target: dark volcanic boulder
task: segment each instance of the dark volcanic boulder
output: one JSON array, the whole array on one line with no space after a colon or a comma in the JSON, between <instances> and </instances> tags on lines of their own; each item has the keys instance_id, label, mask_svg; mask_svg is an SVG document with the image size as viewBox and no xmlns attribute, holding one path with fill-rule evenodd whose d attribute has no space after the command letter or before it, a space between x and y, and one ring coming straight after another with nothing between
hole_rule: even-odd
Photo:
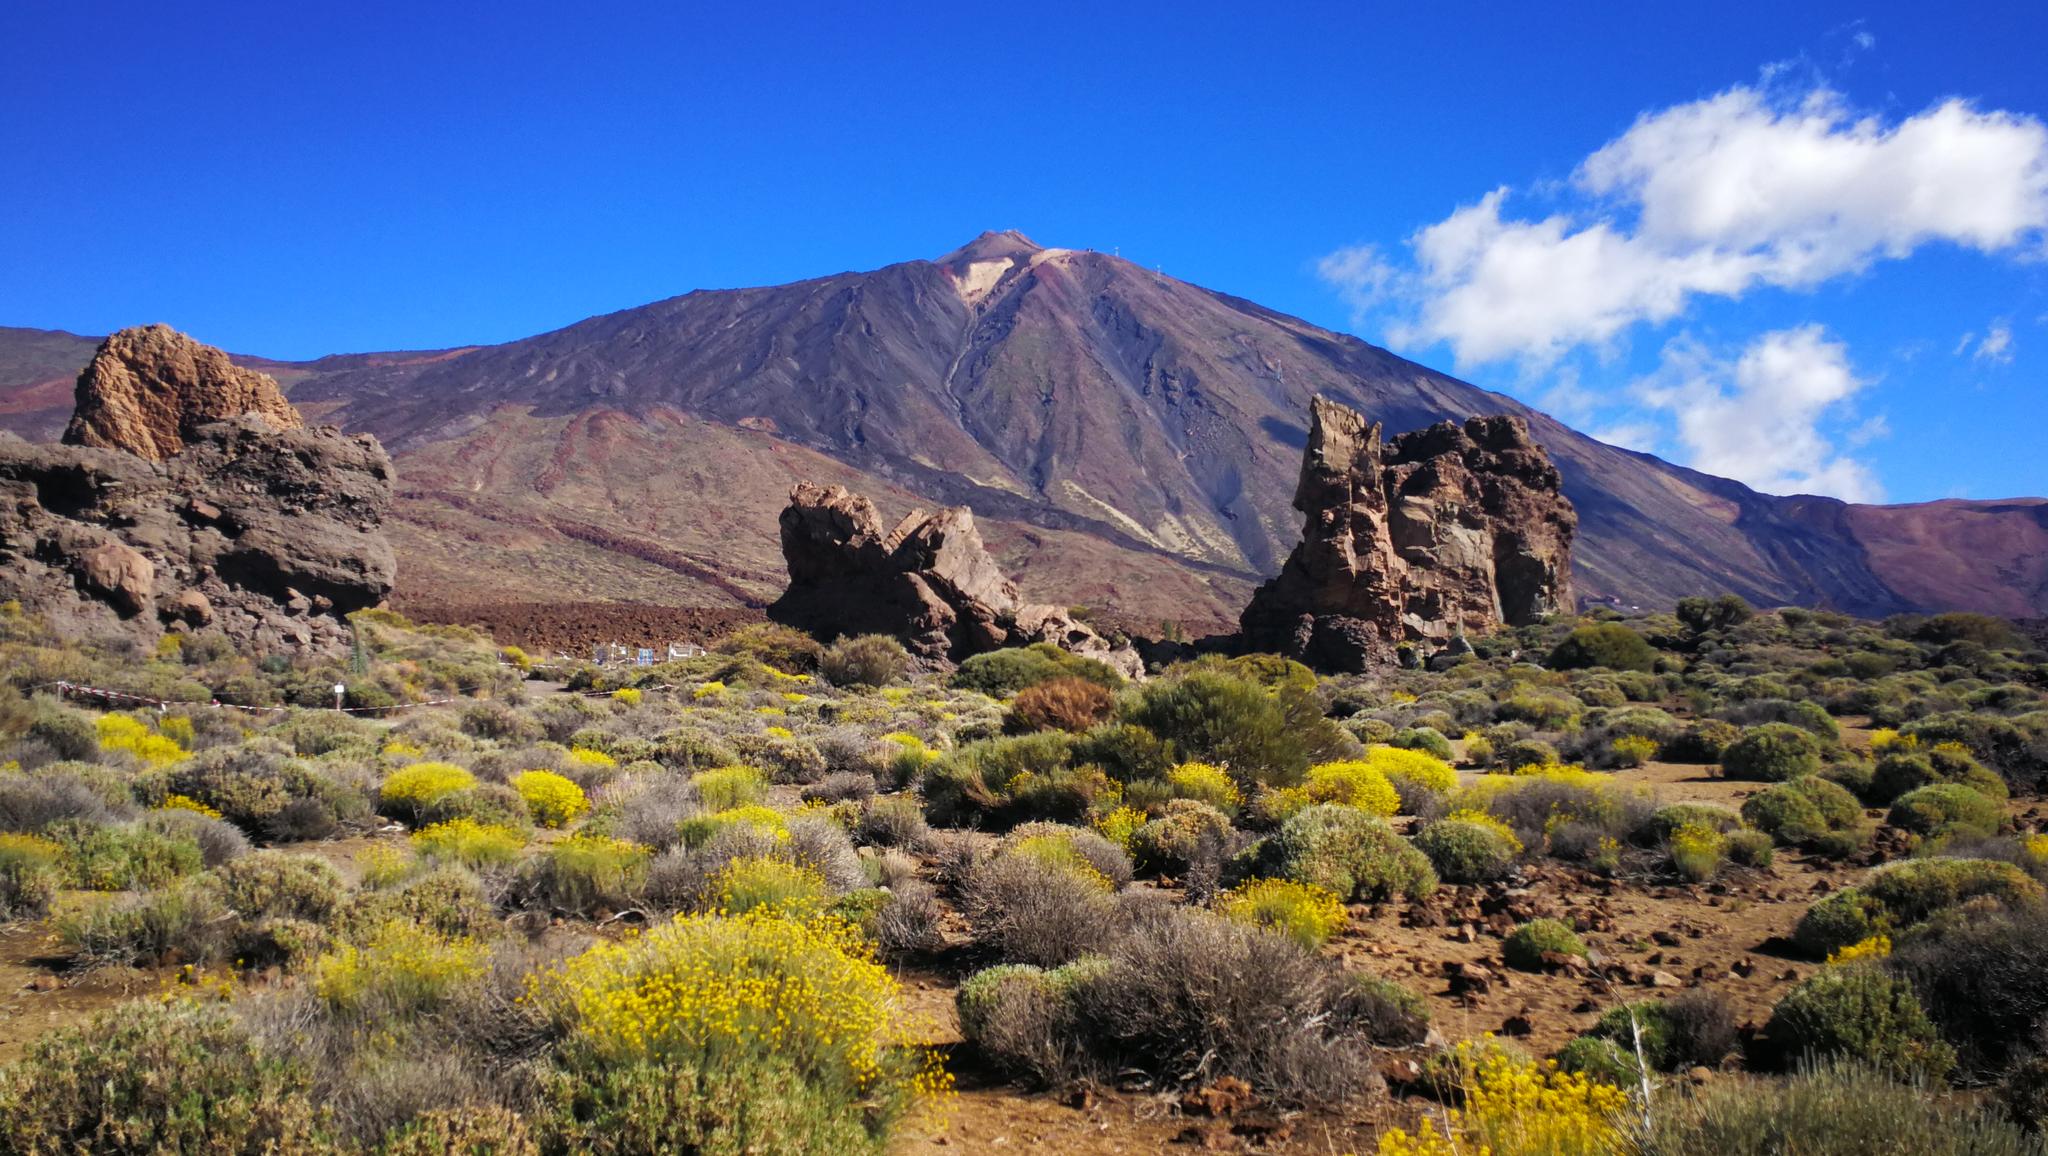
<instances>
[{"instance_id":1,"label":"dark volcanic boulder","mask_svg":"<svg viewBox=\"0 0 2048 1156\"><path fill-rule=\"evenodd\" d=\"M168 629L215 628L250 650L337 649L347 644L346 614L382 603L392 588L396 564L381 522L394 494L391 460L374 438L306 426L269 379L234 368L220 352L157 326L110 337L78 384L80 405L66 440L93 443L43 447L0 433L0 595L44 616L61 636L126 636L149 644ZM217 420L199 419L247 403L256 408Z\"/></svg>"},{"instance_id":2,"label":"dark volcanic boulder","mask_svg":"<svg viewBox=\"0 0 2048 1156\"><path fill-rule=\"evenodd\" d=\"M304 421L270 376L234 365L226 353L159 324L124 329L107 338L77 380L73 415L62 439L67 444L124 450L154 462L177 455L195 428L228 417L253 414L280 430L302 428Z\"/></svg>"},{"instance_id":3,"label":"dark volcanic boulder","mask_svg":"<svg viewBox=\"0 0 2048 1156\"><path fill-rule=\"evenodd\" d=\"M886 533L873 502L842 487L799 483L780 517L781 544L791 581L783 596L768 608L769 617L825 637L873 633L897 636L922 660L941 664L998 648L1048 642L1109 663L1130 677L1142 676L1142 663L1129 647L1117 647L1059 607L1020 603L1017 589L988 554L967 507L913 512Z\"/></svg>"},{"instance_id":4,"label":"dark volcanic boulder","mask_svg":"<svg viewBox=\"0 0 2048 1156\"><path fill-rule=\"evenodd\" d=\"M1305 515L1303 537L1278 576L1261 586L1241 618L1242 641L1249 648L1282 653L1327 669L1357 670L1394 661L1404 641L1427 653L1470 631L1522 624L1571 608L1571 545L1577 515L1561 492L1558 472L1519 418L1502 416L1441 423L1384 442L1379 424L1319 396L1313 401L1311 431L1293 505Z\"/></svg>"}]
</instances>

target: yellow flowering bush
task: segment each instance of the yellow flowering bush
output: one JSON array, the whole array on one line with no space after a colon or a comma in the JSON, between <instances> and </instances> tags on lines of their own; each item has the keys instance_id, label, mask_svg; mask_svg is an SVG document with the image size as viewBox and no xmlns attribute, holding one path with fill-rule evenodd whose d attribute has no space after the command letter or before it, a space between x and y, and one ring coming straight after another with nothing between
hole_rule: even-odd
<instances>
[{"instance_id":1,"label":"yellow flowering bush","mask_svg":"<svg viewBox=\"0 0 2048 1156\"><path fill-rule=\"evenodd\" d=\"M1117 885L1081 853L1072 840L1057 834L1038 834L1007 843L1001 854L1025 857L1063 871L1105 892L1114 891Z\"/></svg>"},{"instance_id":2,"label":"yellow flowering bush","mask_svg":"<svg viewBox=\"0 0 2048 1156\"><path fill-rule=\"evenodd\" d=\"M403 880L413 872L414 858L398 848L386 845L376 845L365 849L355 860L362 886L371 889L389 887Z\"/></svg>"},{"instance_id":3,"label":"yellow flowering bush","mask_svg":"<svg viewBox=\"0 0 2048 1156\"><path fill-rule=\"evenodd\" d=\"M1348 919L1347 911L1337 895L1319 886L1280 879L1254 879L1218 896L1217 909L1231 919L1256 926L1262 926L1293 939L1306 949L1314 950L1344 927Z\"/></svg>"},{"instance_id":4,"label":"yellow flowering bush","mask_svg":"<svg viewBox=\"0 0 2048 1156\"><path fill-rule=\"evenodd\" d=\"M159 810L182 810L194 812L216 820L222 818L222 812L199 801L182 794L171 794L164 798L157 808Z\"/></svg>"},{"instance_id":5,"label":"yellow flowering bush","mask_svg":"<svg viewBox=\"0 0 2048 1156\"><path fill-rule=\"evenodd\" d=\"M749 824L779 839L788 839L787 820L782 813L761 804L749 804L687 819L678 826L679 837L686 847L701 847L720 831L737 824Z\"/></svg>"},{"instance_id":6,"label":"yellow flowering bush","mask_svg":"<svg viewBox=\"0 0 2048 1156\"><path fill-rule=\"evenodd\" d=\"M379 790L379 797L385 807L417 819L477 785L474 775L464 767L442 762L420 762L399 768L386 777Z\"/></svg>"},{"instance_id":7,"label":"yellow flowering bush","mask_svg":"<svg viewBox=\"0 0 2048 1156\"><path fill-rule=\"evenodd\" d=\"M643 699L643 692L637 688L621 688L612 692L611 699L629 707L640 705Z\"/></svg>"},{"instance_id":8,"label":"yellow flowering bush","mask_svg":"<svg viewBox=\"0 0 2048 1156\"><path fill-rule=\"evenodd\" d=\"M774 1130L777 1120L801 1111L825 1117L809 1133L863 1139L856 1151L875 1151L913 1108L945 1098L952 1084L936 1053L911 1041L900 1016L900 989L851 923L827 915L795 920L760 910L737 916L685 915L634 940L600 945L536 979L531 996L567 1033L559 1054L579 1120L591 1128L612 1119L651 1139L654 1150L678 1150L705 1106L730 1084L745 1090L746 1110L731 1117L733 1150L778 1151L786 1141L745 1133L746 1129ZM632 1093L631 1072L658 1072L659 1095L643 1100Z\"/></svg>"},{"instance_id":9,"label":"yellow flowering bush","mask_svg":"<svg viewBox=\"0 0 2048 1156\"><path fill-rule=\"evenodd\" d=\"M1392 781L1407 780L1434 793L1446 794L1456 789L1458 783L1457 772L1450 764L1425 751L1381 745L1368 749L1365 762Z\"/></svg>"},{"instance_id":10,"label":"yellow flowering bush","mask_svg":"<svg viewBox=\"0 0 2048 1156\"><path fill-rule=\"evenodd\" d=\"M187 751L191 749L196 737L195 730L191 719L183 715L159 716L157 727L158 733L174 742L181 748Z\"/></svg>"},{"instance_id":11,"label":"yellow flowering bush","mask_svg":"<svg viewBox=\"0 0 2048 1156\"><path fill-rule=\"evenodd\" d=\"M1682 825L1670 835L1668 850L1673 866L1684 879L1693 882L1702 882L1711 878L1719 869L1727 848L1727 839L1721 831L1708 824L1690 822Z\"/></svg>"},{"instance_id":12,"label":"yellow flowering bush","mask_svg":"<svg viewBox=\"0 0 2048 1156\"><path fill-rule=\"evenodd\" d=\"M2037 833L2022 837L2021 844L2023 853L2037 864L2048 864L2048 833Z\"/></svg>"},{"instance_id":13,"label":"yellow flowering bush","mask_svg":"<svg viewBox=\"0 0 2048 1156\"><path fill-rule=\"evenodd\" d=\"M486 952L484 946L468 938L442 936L413 922L394 920L379 926L361 946L350 944L317 960L312 983L318 996L337 1010L387 1013L417 1010L442 1002L460 985L483 975Z\"/></svg>"},{"instance_id":14,"label":"yellow flowering bush","mask_svg":"<svg viewBox=\"0 0 2048 1156\"><path fill-rule=\"evenodd\" d=\"M1888 935L1878 934L1840 948L1828 954L1826 962L1831 965L1847 964L1862 960L1879 960L1888 957L1892 950L1892 941Z\"/></svg>"},{"instance_id":15,"label":"yellow flowering bush","mask_svg":"<svg viewBox=\"0 0 2048 1156\"><path fill-rule=\"evenodd\" d=\"M811 696L800 692L787 691L780 694L783 700L791 705L801 704L810 701Z\"/></svg>"},{"instance_id":16,"label":"yellow flowering bush","mask_svg":"<svg viewBox=\"0 0 2048 1156\"><path fill-rule=\"evenodd\" d=\"M1627 1093L1611 1084L1560 1071L1553 1061L1539 1064L1490 1045L1460 1044L1455 1054L1462 1108L1445 1110L1441 1130L1435 1120L1426 1119L1414 1133L1399 1128L1381 1136L1378 1156L1610 1156L1621 1151L1624 1139L1619 1118L1629 1103Z\"/></svg>"},{"instance_id":17,"label":"yellow flowering bush","mask_svg":"<svg viewBox=\"0 0 2048 1156\"><path fill-rule=\"evenodd\" d=\"M1871 732L1870 745L1871 750L1876 753L1907 752L1917 749L1919 742L1918 735L1902 734L1894 728L1877 728Z\"/></svg>"},{"instance_id":18,"label":"yellow flowering bush","mask_svg":"<svg viewBox=\"0 0 2048 1156\"><path fill-rule=\"evenodd\" d=\"M383 755L398 758L408 758L417 757L425 753L424 748L401 739L394 739L385 743L379 752Z\"/></svg>"},{"instance_id":19,"label":"yellow flowering bush","mask_svg":"<svg viewBox=\"0 0 2048 1156\"><path fill-rule=\"evenodd\" d=\"M1610 749L1618 764L1625 767L1640 767L1652 759L1658 751L1658 744L1655 739L1639 735L1624 735L1612 739Z\"/></svg>"},{"instance_id":20,"label":"yellow flowering bush","mask_svg":"<svg viewBox=\"0 0 2048 1156\"><path fill-rule=\"evenodd\" d=\"M567 761L578 767L594 770L610 769L617 767L617 761L612 756L601 751L584 748L570 749L566 756Z\"/></svg>"},{"instance_id":21,"label":"yellow flowering bush","mask_svg":"<svg viewBox=\"0 0 2048 1156\"><path fill-rule=\"evenodd\" d=\"M1176 798L1190 799L1209 804L1228 814L1235 814L1243 802L1243 796L1237 785L1223 769L1209 764L1192 762L1178 765L1167 772L1166 781Z\"/></svg>"},{"instance_id":22,"label":"yellow flowering bush","mask_svg":"<svg viewBox=\"0 0 2048 1156\"><path fill-rule=\"evenodd\" d=\"M426 827L412 835L410 842L418 853L431 860L456 863L473 868L513 862L528 842L525 833L509 826L481 823L465 817L453 819Z\"/></svg>"},{"instance_id":23,"label":"yellow flowering bush","mask_svg":"<svg viewBox=\"0 0 2048 1156\"><path fill-rule=\"evenodd\" d=\"M1138 830L1148 822L1145 812L1126 806L1118 806L1096 820L1093 824L1095 830L1127 852L1131 851L1133 838Z\"/></svg>"},{"instance_id":24,"label":"yellow flowering bush","mask_svg":"<svg viewBox=\"0 0 2048 1156\"><path fill-rule=\"evenodd\" d=\"M830 902L830 890L823 877L814 870L781 860L752 857L734 859L715 879L713 888L717 909L729 915L741 915L759 910L799 918L815 915Z\"/></svg>"},{"instance_id":25,"label":"yellow flowering bush","mask_svg":"<svg viewBox=\"0 0 2048 1156\"><path fill-rule=\"evenodd\" d=\"M749 766L735 765L698 772L692 776L692 782L696 787L701 801L708 810L719 811L759 803L765 795L767 782L761 771Z\"/></svg>"},{"instance_id":26,"label":"yellow flowering bush","mask_svg":"<svg viewBox=\"0 0 2048 1156\"><path fill-rule=\"evenodd\" d=\"M587 813L591 807L586 794L578 784L566 777L546 770L528 770L512 777L509 783L525 802L534 821L546 827L559 828Z\"/></svg>"},{"instance_id":27,"label":"yellow flowering bush","mask_svg":"<svg viewBox=\"0 0 2048 1156\"><path fill-rule=\"evenodd\" d=\"M1308 772L1304 785L1308 796L1316 801L1342 803L1381 817L1392 816L1400 810L1399 794L1385 774L1366 761L1340 761L1313 766Z\"/></svg>"},{"instance_id":28,"label":"yellow flowering bush","mask_svg":"<svg viewBox=\"0 0 2048 1156\"><path fill-rule=\"evenodd\" d=\"M772 725L765 728L764 732L767 736L778 739L794 739L794 732L785 726Z\"/></svg>"},{"instance_id":29,"label":"yellow flowering bush","mask_svg":"<svg viewBox=\"0 0 2048 1156\"><path fill-rule=\"evenodd\" d=\"M920 736L902 731L893 731L882 736L882 740L902 747L904 751L927 761L938 756L938 752L934 751Z\"/></svg>"},{"instance_id":30,"label":"yellow flowering bush","mask_svg":"<svg viewBox=\"0 0 2048 1156\"><path fill-rule=\"evenodd\" d=\"M160 767L185 757L186 751L174 740L152 731L148 725L126 714L107 714L99 717L96 724L98 745L102 751L131 753L148 767Z\"/></svg>"},{"instance_id":31,"label":"yellow flowering bush","mask_svg":"<svg viewBox=\"0 0 2048 1156\"><path fill-rule=\"evenodd\" d=\"M700 684L692 690L692 699L701 700L719 697L723 695L727 689L723 681L711 680Z\"/></svg>"}]
</instances>

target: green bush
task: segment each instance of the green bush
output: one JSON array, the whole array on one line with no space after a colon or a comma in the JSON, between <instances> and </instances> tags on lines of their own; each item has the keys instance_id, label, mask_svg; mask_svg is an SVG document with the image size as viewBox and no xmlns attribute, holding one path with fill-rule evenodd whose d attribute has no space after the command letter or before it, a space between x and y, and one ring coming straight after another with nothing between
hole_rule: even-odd
<instances>
[{"instance_id":1,"label":"green bush","mask_svg":"<svg viewBox=\"0 0 2048 1156\"><path fill-rule=\"evenodd\" d=\"M1132 835L1131 852L1138 869L1149 874L1182 875L1208 850L1219 857L1233 850L1234 834L1229 817L1209 804L1190 799L1177 799L1168 803L1158 816L1144 823Z\"/></svg>"},{"instance_id":2,"label":"green bush","mask_svg":"<svg viewBox=\"0 0 2048 1156\"><path fill-rule=\"evenodd\" d=\"M1969 838L1987 838L1995 834L2004 821L2004 809L1998 802L1961 783L1943 782L1917 788L1902 795L1893 803L1888 818L1891 824L1923 836L1938 837L1957 835Z\"/></svg>"},{"instance_id":3,"label":"green bush","mask_svg":"<svg viewBox=\"0 0 2048 1156\"><path fill-rule=\"evenodd\" d=\"M1718 1081L1689 1098L1665 1096L1634 1151L1643 1156L1868 1156L1879 1153L1910 1153L1914 1156L2045 1156L2041 1143L1983 1106L1936 1096L1872 1070L1841 1061L1802 1071L1787 1079Z\"/></svg>"},{"instance_id":4,"label":"green bush","mask_svg":"<svg viewBox=\"0 0 2048 1156\"><path fill-rule=\"evenodd\" d=\"M1776 1007L1765 1031L1786 1066L1817 1060L1852 1059L1901 1076L1941 1080L1954 1065L1954 1055L1924 1011L1910 984L1870 964L1854 964L1826 967L1787 994Z\"/></svg>"},{"instance_id":5,"label":"green bush","mask_svg":"<svg viewBox=\"0 0 2048 1156\"><path fill-rule=\"evenodd\" d=\"M913 661L900 641L890 636L872 634L843 639L826 648L820 662L820 669L827 680L837 686L852 687L881 687L900 681L907 676Z\"/></svg>"},{"instance_id":6,"label":"green bush","mask_svg":"<svg viewBox=\"0 0 2048 1156\"><path fill-rule=\"evenodd\" d=\"M626 907L645 876L651 852L644 846L594 835L577 835L548 845L542 854L529 862L524 881L539 905L578 915L590 915L602 909L620 910Z\"/></svg>"},{"instance_id":7,"label":"green bush","mask_svg":"<svg viewBox=\"0 0 2048 1156\"><path fill-rule=\"evenodd\" d=\"M212 888L189 881L176 887L128 896L67 916L59 923L59 933L81 963L150 966L163 963L208 964L226 957L233 946L234 918Z\"/></svg>"},{"instance_id":8,"label":"green bush","mask_svg":"<svg viewBox=\"0 0 2048 1156\"><path fill-rule=\"evenodd\" d=\"M1695 722L1662 744L1659 754L1665 761L1692 764L1715 764L1721 762L1726 748L1741 737L1741 729L1720 719L1704 719Z\"/></svg>"},{"instance_id":9,"label":"green bush","mask_svg":"<svg viewBox=\"0 0 2048 1156\"><path fill-rule=\"evenodd\" d=\"M196 841L184 833L160 831L141 824L92 825L83 821L69 820L46 827L45 835L63 847L63 863L70 886L101 891L156 888L201 870L205 862Z\"/></svg>"},{"instance_id":10,"label":"green bush","mask_svg":"<svg viewBox=\"0 0 2048 1156\"><path fill-rule=\"evenodd\" d=\"M1005 964L979 971L962 983L955 997L962 1034L999 1073L1033 1087L1052 1087L1084 1066L1085 1028L1078 1020L1072 997L1073 988L1086 978L1099 974L1106 962L1100 957L1089 957L1049 970L1026 964Z\"/></svg>"},{"instance_id":11,"label":"green bush","mask_svg":"<svg viewBox=\"0 0 2048 1156\"><path fill-rule=\"evenodd\" d=\"M1499 759L1508 770L1517 771L1533 767L1554 766L1560 764L1560 755L1556 748L1549 743L1535 739L1521 739L1508 744L1498 752Z\"/></svg>"},{"instance_id":12,"label":"green bush","mask_svg":"<svg viewBox=\"0 0 2048 1156\"><path fill-rule=\"evenodd\" d=\"M271 918L295 919L324 924L334 917L346 899L346 889L338 871L321 858L264 849L245 856L214 871L213 882L222 900L244 920Z\"/></svg>"},{"instance_id":13,"label":"green bush","mask_svg":"<svg viewBox=\"0 0 2048 1156\"><path fill-rule=\"evenodd\" d=\"M1427 858L1380 818L1341 804L1320 804L1304 808L1285 821L1277 831L1239 855L1233 870L1238 877L1271 876L1323 887L1346 900L1384 901L1399 893L1414 899L1432 894L1439 882Z\"/></svg>"},{"instance_id":14,"label":"green bush","mask_svg":"<svg viewBox=\"0 0 2048 1156\"><path fill-rule=\"evenodd\" d=\"M1839 856L1857 853L1868 846L1874 834L1857 800L1844 787L1818 776L1808 776L1768 787L1743 802L1742 816L1749 824L1782 845L1808 847L1826 854Z\"/></svg>"},{"instance_id":15,"label":"green bush","mask_svg":"<svg viewBox=\"0 0 2048 1156\"><path fill-rule=\"evenodd\" d=\"M62 863L63 847L55 842L32 835L0 834L0 920L31 919L44 915L63 881Z\"/></svg>"},{"instance_id":16,"label":"green bush","mask_svg":"<svg viewBox=\"0 0 2048 1156\"><path fill-rule=\"evenodd\" d=\"M1655 669L1657 654L1641 634L1618 623L1600 623L1577 627L1550 653L1548 664L1551 668L1563 670L1599 667L1620 671L1650 672Z\"/></svg>"},{"instance_id":17,"label":"green bush","mask_svg":"<svg viewBox=\"0 0 2048 1156\"><path fill-rule=\"evenodd\" d=\"M1741 737L1727 747L1722 756L1722 772L1729 778L1754 781L1781 782L1812 774L1819 770L1821 751L1819 742L1807 730L1785 723L1769 723L1743 731Z\"/></svg>"},{"instance_id":18,"label":"green bush","mask_svg":"<svg viewBox=\"0 0 2048 1156\"><path fill-rule=\"evenodd\" d=\"M1896 938L1940 912L1980 898L2012 910L2043 900L2044 888L2012 863L1988 860L1935 858L1895 863L1871 872L1863 884L1831 894L1811 907L1795 929L1793 940L1810 956L1822 959L1836 950L1881 934Z\"/></svg>"},{"instance_id":19,"label":"green bush","mask_svg":"<svg viewBox=\"0 0 2048 1156\"><path fill-rule=\"evenodd\" d=\"M986 740L950 750L926 768L921 786L928 820L940 826L960 826L978 822L1013 823L1036 817L1063 819L1080 819L1089 800L1066 799L1068 814L1045 814L1020 803L1020 795L1033 793L1032 803L1058 807L1066 788L1088 786L1086 775L1078 780L1067 773L1072 737L1056 730Z\"/></svg>"},{"instance_id":20,"label":"green bush","mask_svg":"<svg viewBox=\"0 0 2048 1156\"><path fill-rule=\"evenodd\" d=\"M1775 844L1772 836L1758 830L1742 829L1730 833L1727 837L1727 853L1730 860L1740 866L1758 869L1769 869L1774 859Z\"/></svg>"},{"instance_id":21,"label":"green bush","mask_svg":"<svg viewBox=\"0 0 2048 1156\"><path fill-rule=\"evenodd\" d=\"M1039 643L1025 648L1004 649L972 656L963 662L952 680L954 686L1001 698L1008 697L1030 686L1062 677L1078 677L1111 689L1121 687L1122 677L1105 663L1070 653L1051 643Z\"/></svg>"},{"instance_id":22,"label":"green bush","mask_svg":"<svg viewBox=\"0 0 2048 1156\"><path fill-rule=\"evenodd\" d=\"M225 1007L139 1001L100 1014L83 1026L60 1028L32 1044L23 1059L0 1070L0 1151L25 1154L70 1152L110 1154L214 1153L229 1154L313 1153L320 1114L310 1098L311 1080L304 1068L265 1054Z\"/></svg>"},{"instance_id":23,"label":"green bush","mask_svg":"<svg viewBox=\"0 0 2048 1156\"><path fill-rule=\"evenodd\" d=\"M807 674L817 671L825 649L807 633L776 623L764 622L750 624L721 639L714 647L717 653L749 658L789 674Z\"/></svg>"},{"instance_id":24,"label":"green bush","mask_svg":"<svg viewBox=\"0 0 2048 1156\"><path fill-rule=\"evenodd\" d=\"M1522 849L1519 841L1504 823L1470 812L1466 815L1455 814L1425 825L1413 838L1414 845L1426 856L1437 874L1444 881L1460 884L1488 883L1505 875Z\"/></svg>"},{"instance_id":25,"label":"green bush","mask_svg":"<svg viewBox=\"0 0 2048 1156\"><path fill-rule=\"evenodd\" d=\"M1259 684L1212 671L1198 670L1183 676L1146 683L1126 705L1123 721L1144 727L1168 743L1177 762L1196 761L1224 767L1245 791L1255 785L1290 786L1298 782L1312 764L1339 759L1356 749L1356 743L1324 715L1314 695L1289 685L1270 692Z\"/></svg>"},{"instance_id":26,"label":"green bush","mask_svg":"<svg viewBox=\"0 0 2048 1156\"><path fill-rule=\"evenodd\" d=\"M1540 918L1518 926L1503 942L1503 958L1510 966L1525 970L1538 971L1547 967L1541 956L1546 952L1586 957L1589 949L1569 926L1556 919Z\"/></svg>"},{"instance_id":27,"label":"green bush","mask_svg":"<svg viewBox=\"0 0 2048 1156\"><path fill-rule=\"evenodd\" d=\"M1668 1000L1640 1000L1620 1005L1605 1012L1585 1036L1614 1042L1633 1055L1639 1034L1643 1058L1657 1071L1677 1071L1696 1066L1716 1067L1737 1044L1738 1030L1733 1007L1724 995L1704 989L1694 989Z\"/></svg>"},{"instance_id":28,"label":"green bush","mask_svg":"<svg viewBox=\"0 0 2048 1156\"><path fill-rule=\"evenodd\" d=\"M1886 805L1912 790L1937 783L1958 783L1968 786L1993 799L2004 800L2010 792L2004 780L1984 766L1964 750L1947 744L1930 750L1890 751L1879 758L1873 771L1867 797L1873 805Z\"/></svg>"}]
</instances>

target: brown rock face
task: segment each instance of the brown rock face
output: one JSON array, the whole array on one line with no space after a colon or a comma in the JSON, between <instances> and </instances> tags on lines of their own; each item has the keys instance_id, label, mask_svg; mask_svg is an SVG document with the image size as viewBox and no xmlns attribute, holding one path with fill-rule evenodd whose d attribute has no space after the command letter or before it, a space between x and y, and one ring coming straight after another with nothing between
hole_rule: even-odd
<instances>
[{"instance_id":1,"label":"brown rock face","mask_svg":"<svg viewBox=\"0 0 2048 1156\"><path fill-rule=\"evenodd\" d=\"M74 413L62 439L66 444L123 450L154 462L178 455L196 427L230 417L253 414L279 429L301 429L305 422L269 376L234 365L223 351L200 343L162 324L125 329L107 338L76 382Z\"/></svg>"},{"instance_id":2,"label":"brown rock face","mask_svg":"<svg viewBox=\"0 0 2048 1156\"><path fill-rule=\"evenodd\" d=\"M1395 661L1402 642L1430 652L1471 631L1523 624L1572 608L1571 547L1577 516L1561 492L1559 474L1519 417L1502 416L1445 422L1383 442L1379 423L1319 397L1312 401L1312 425L1293 506L1306 516L1303 537L1278 576L1261 586L1240 619L1244 643L1252 649L1276 651L1328 669L1355 670Z\"/></svg>"},{"instance_id":3,"label":"brown rock face","mask_svg":"<svg viewBox=\"0 0 2048 1156\"><path fill-rule=\"evenodd\" d=\"M1059 607L1020 603L1017 589L989 557L967 507L952 507L933 513L914 511L886 533L872 501L839 487L799 482L779 520L782 547L791 582L784 595L767 609L771 618L825 636L877 633L897 636L918 658L938 664L1005 647L1047 642L1107 662L1132 678L1142 676L1142 663L1129 647L1117 647Z\"/></svg>"},{"instance_id":4,"label":"brown rock face","mask_svg":"<svg viewBox=\"0 0 2048 1156\"><path fill-rule=\"evenodd\" d=\"M374 438L306 427L268 378L229 366L225 355L157 325L110 337L78 384L79 406L63 446L36 446L0 433L0 598L16 599L64 636L121 636L150 644L167 629L210 628L253 650L338 649L349 640L345 614L381 603L392 589L395 563L381 523L394 495L392 463Z\"/></svg>"}]
</instances>

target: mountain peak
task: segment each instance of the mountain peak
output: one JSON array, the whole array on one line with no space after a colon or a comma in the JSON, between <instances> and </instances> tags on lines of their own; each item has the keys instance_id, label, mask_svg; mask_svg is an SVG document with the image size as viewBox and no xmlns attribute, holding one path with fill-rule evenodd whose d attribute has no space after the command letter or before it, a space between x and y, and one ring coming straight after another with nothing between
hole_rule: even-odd
<instances>
[{"instance_id":1,"label":"mountain peak","mask_svg":"<svg viewBox=\"0 0 2048 1156\"><path fill-rule=\"evenodd\" d=\"M938 258L936 263L942 265L955 265L1018 257L1026 257L1041 251L1042 247L1017 230L999 231L985 231L967 244Z\"/></svg>"}]
</instances>

